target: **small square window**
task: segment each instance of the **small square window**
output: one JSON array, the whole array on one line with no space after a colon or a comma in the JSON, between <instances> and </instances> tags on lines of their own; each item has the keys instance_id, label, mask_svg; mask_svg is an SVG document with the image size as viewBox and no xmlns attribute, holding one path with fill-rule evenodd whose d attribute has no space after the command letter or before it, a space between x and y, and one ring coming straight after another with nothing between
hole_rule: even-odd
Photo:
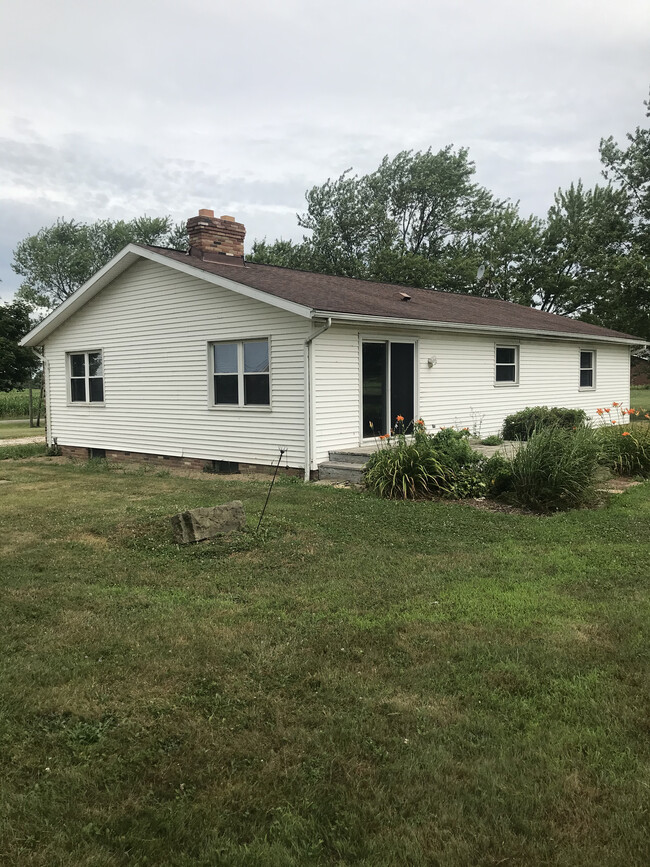
<instances>
[{"instance_id":1,"label":"small square window","mask_svg":"<svg viewBox=\"0 0 650 867\"><path fill-rule=\"evenodd\" d=\"M518 346L497 346L495 354L495 384L517 384L518 380Z\"/></svg>"},{"instance_id":2,"label":"small square window","mask_svg":"<svg viewBox=\"0 0 650 867\"><path fill-rule=\"evenodd\" d=\"M258 406L270 406L270 356L268 339L241 341L230 343L213 343L213 405Z\"/></svg>"}]
</instances>

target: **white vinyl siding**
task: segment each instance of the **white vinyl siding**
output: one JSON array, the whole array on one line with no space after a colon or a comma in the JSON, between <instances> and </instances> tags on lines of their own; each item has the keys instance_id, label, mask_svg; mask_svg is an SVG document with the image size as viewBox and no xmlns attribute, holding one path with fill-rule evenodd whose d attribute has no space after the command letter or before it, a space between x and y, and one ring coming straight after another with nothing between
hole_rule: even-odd
<instances>
[{"instance_id":1,"label":"white vinyl siding","mask_svg":"<svg viewBox=\"0 0 650 867\"><path fill-rule=\"evenodd\" d=\"M46 341L46 355L50 363L51 434L60 444L268 465L278 460L279 447L288 447L282 466L304 467L304 341L312 326L306 319L143 259L124 272L54 332ZM216 341L244 341L269 339L272 406L215 408L210 368L210 348ZM68 388L65 356L87 346L103 347L104 405L99 413L92 405L67 406Z\"/></svg>"},{"instance_id":2,"label":"white vinyl siding","mask_svg":"<svg viewBox=\"0 0 650 867\"><path fill-rule=\"evenodd\" d=\"M528 406L543 405L582 408L596 424L596 408L618 401L629 406L629 347L610 344L593 344L598 371L595 389L580 389L577 368L579 350L585 348L584 341L521 338L516 344L509 340L495 343L494 337L419 329L361 329L351 326L336 325L315 340L314 403L314 453L316 462L327 460L327 451L358 446L360 442L360 334L365 339L416 340L417 364L415 414L423 419L428 427L454 426L479 431L483 436L499 432L505 416ZM516 388L495 388L495 346L517 346L518 384Z\"/></svg>"}]
</instances>

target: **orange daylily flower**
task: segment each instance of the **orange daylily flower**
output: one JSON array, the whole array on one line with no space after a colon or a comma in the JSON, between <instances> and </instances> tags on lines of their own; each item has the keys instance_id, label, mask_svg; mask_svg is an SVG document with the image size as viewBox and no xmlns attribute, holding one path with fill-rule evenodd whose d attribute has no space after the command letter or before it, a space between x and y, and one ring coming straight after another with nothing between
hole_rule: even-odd
<instances>
[{"instance_id":1,"label":"orange daylily flower","mask_svg":"<svg viewBox=\"0 0 650 867\"><path fill-rule=\"evenodd\" d=\"M650 414L647 413L646 412L644 417L650 419Z\"/></svg>"},{"instance_id":2,"label":"orange daylily flower","mask_svg":"<svg viewBox=\"0 0 650 867\"><path fill-rule=\"evenodd\" d=\"M620 406L620 403L616 402L613 402L612 405L614 407L616 407Z\"/></svg>"},{"instance_id":3,"label":"orange daylily flower","mask_svg":"<svg viewBox=\"0 0 650 867\"><path fill-rule=\"evenodd\" d=\"M630 436L632 435L628 432L626 431L621 434L624 436Z\"/></svg>"},{"instance_id":4,"label":"orange daylily flower","mask_svg":"<svg viewBox=\"0 0 650 867\"><path fill-rule=\"evenodd\" d=\"M611 421L612 426L613 425L617 424L617 421L613 419Z\"/></svg>"},{"instance_id":5,"label":"orange daylily flower","mask_svg":"<svg viewBox=\"0 0 650 867\"><path fill-rule=\"evenodd\" d=\"M401 415L397 415L396 417L396 421L401 422L405 421L404 420L404 417Z\"/></svg>"},{"instance_id":6,"label":"orange daylily flower","mask_svg":"<svg viewBox=\"0 0 650 867\"><path fill-rule=\"evenodd\" d=\"M608 413L610 413L610 408L605 408L605 412Z\"/></svg>"},{"instance_id":7,"label":"orange daylily flower","mask_svg":"<svg viewBox=\"0 0 650 867\"><path fill-rule=\"evenodd\" d=\"M602 415L604 411L602 408L599 408L596 410L597 414Z\"/></svg>"},{"instance_id":8,"label":"orange daylily flower","mask_svg":"<svg viewBox=\"0 0 650 867\"><path fill-rule=\"evenodd\" d=\"M629 411L630 413L634 413L636 412L635 409L630 407Z\"/></svg>"}]
</instances>

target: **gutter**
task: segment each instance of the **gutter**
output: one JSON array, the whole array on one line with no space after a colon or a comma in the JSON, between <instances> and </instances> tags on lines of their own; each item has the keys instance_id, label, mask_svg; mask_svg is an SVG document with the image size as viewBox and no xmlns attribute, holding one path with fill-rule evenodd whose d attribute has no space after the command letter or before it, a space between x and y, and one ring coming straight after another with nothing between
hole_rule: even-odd
<instances>
[{"instance_id":1,"label":"gutter","mask_svg":"<svg viewBox=\"0 0 650 867\"><path fill-rule=\"evenodd\" d=\"M304 452L305 458L304 481L309 482L310 478L313 449L312 421L313 415L312 363L311 345L314 340L330 328L332 324L332 317L327 314L325 324L312 332L304 341L305 349L305 386L304 393L305 397L304 416Z\"/></svg>"},{"instance_id":2,"label":"gutter","mask_svg":"<svg viewBox=\"0 0 650 867\"><path fill-rule=\"evenodd\" d=\"M396 317L388 317L314 310L312 314L316 317L325 317L331 320L354 323L362 323L368 327L375 325L396 325L401 327L420 328L424 327L455 332L463 332L491 334L508 334L513 336L580 341L590 341L612 343L633 346L647 345L641 339L632 337L628 338L587 334L582 334L578 332L561 332L538 329L530 329L508 326L498 326L465 324L433 320L426 320Z\"/></svg>"},{"instance_id":3,"label":"gutter","mask_svg":"<svg viewBox=\"0 0 650 867\"><path fill-rule=\"evenodd\" d=\"M49 361L44 354L40 353L33 347L31 347L33 353L43 365L43 369L45 397L45 424L46 440L48 447L52 446L50 408L50 380L49 382L50 366Z\"/></svg>"}]
</instances>

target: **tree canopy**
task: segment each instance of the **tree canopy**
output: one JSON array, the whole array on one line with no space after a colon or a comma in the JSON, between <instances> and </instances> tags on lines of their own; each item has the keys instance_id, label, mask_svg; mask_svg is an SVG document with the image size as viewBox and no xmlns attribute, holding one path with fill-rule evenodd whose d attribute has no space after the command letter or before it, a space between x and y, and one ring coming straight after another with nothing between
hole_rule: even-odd
<instances>
[{"instance_id":1,"label":"tree canopy","mask_svg":"<svg viewBox=\"0 0 650 867\"><path fill-rule=\"evenodd\" d=\"M298 225L308 232L301 241L254 241L251 259L259 262L419 287L496 297L583 319L650 339L650 129L638 127L622 148L611 137L600 142L600 154L606 183L587 190L580 180L557 192L545 218L520 215L518 202L500 201L474 180L475 168L466 148L401 152L391 159L386 155L376 170L362 177L349 171L306 192L306 211L297 216Z\"/></svg>"},{"instance_id":2,"label":"tree canopy","mask_svg":"<svg viewBox=\"0 0 650 867\"><path fill-rule=\"evenodd\" d=\"M28 306L19 300L9 304L0 304L0 391L9 391L15 388L21 388L26 384L38 367L38 361L31 349L19 346L18 342L30 329L30 311Z\"/></svg>"},{"instance_id":3,"label":"tree canopy","mask_svg":"<svg viewBox=\"0 0 650 867\"><path fill-rule=\"evenodd\" d=\"M91 224L62 219L20 242L14 251L13 270L24 278L16 296L32 305L52 309L62 302L102 267L128 243L135 243L184 248L187 242L184 225L174 225L169 217L152 217L144 216L128 221L99 220Z\"/></svg>"}]
</instances>

